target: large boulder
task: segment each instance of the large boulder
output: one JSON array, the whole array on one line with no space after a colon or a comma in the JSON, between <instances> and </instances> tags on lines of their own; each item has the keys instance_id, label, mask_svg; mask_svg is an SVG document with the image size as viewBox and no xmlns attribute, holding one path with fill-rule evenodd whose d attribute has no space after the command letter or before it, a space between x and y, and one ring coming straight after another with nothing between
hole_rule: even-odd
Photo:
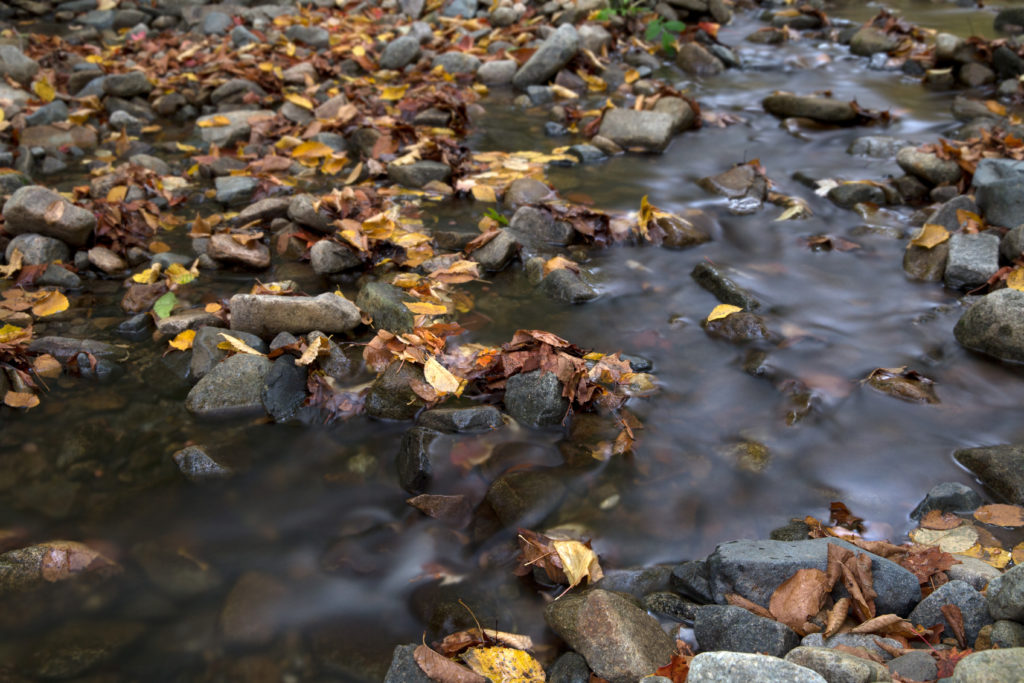
<instances>
[{"instance_id":1,"label":"large boulder","mask_svg":"<svg viewBox=\"0 0 1024 683\"><path fill-rule=\"evenodd\" d=\"M36 233L59 239L73 246L80 246L85 244L97 224L96 218L91 212L75 205L59 194L47 188L33 185L21 188L14 192L4 205L2 214L5 220L5 230L10 234Z\"/></svg>"},{"instance_id":2,"label":"large boulder","mask_svg":"<svg viewBox=\"0 0 1024 683\"><path fill-rule=\"evenodd\" d=\"M358 308L350 301L335 293L328 292L317 296L286 296L239 294L232 297L229 304L231 312L231 329L245 331L262 336L273 336L280 332L303 333L319 330L327 334L346 332L361 324L361 316Z\"/></svg>"},{"instance_id":3,"label":"large boulder","mask_svg":"<svg viewBox=\"0 0 1024 683\"><path fill-rule=\"evenodd\" d=\"M546 39L532 56L517 71L512 82L516 88L524 89L528 86L546 83L574 57L579 50L580 38L574 26L570 22L561 26Z\"/></svg>"},{"instance_id":4,"label":"large boulder","mask_svg":"<svg viewBox=\"0 0 1024 683\"><path fill-rule=\"evenodd\" d=\"M976 302L961 317L954 327L954 336L964 347L1005 361L1024 362L1024 292L1009 288L1005 288L988 294Z\"/></svg>"}]
</instances>

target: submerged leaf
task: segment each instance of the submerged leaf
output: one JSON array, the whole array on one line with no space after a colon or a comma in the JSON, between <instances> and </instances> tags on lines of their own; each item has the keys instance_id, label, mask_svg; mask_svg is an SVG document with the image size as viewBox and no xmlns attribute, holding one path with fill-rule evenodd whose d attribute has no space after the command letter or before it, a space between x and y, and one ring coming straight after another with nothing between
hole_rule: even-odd
<instances>
[{"instance_id":1,"label":"submerged leaf","mask_svg":"<svg viewBox=\"0 0 1024 683\"><path fill-rule=\"evenodd\" d=\"M36 394L29 392L25 392L7 391L3 401L5 405L15 408L31 408L39 405L40 401Z\"/></svg>"},{"instance_id":2,"label":"submerged leaf","mask_svg":"<svg viewBox=\"0 0 1024 683\"><path fill-rule=\"evenodd\" d=\"M989 504L981 507L974 511L974 515L975 519L983 523L1003 527L1019 527L1024 526L1024 507L1016 505L996 504Z\"/></svg>"}]
</instances>

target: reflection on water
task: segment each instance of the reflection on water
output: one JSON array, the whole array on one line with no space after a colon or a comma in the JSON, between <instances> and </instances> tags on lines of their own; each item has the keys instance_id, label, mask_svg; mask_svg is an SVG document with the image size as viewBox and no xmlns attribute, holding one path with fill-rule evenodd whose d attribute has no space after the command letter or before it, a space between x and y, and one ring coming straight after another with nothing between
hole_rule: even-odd
<instances>
[{"instance_id":1,"label":"reflection on water","mask_svg":"<svg viewBox=\"0 0 1024 683\"><path fill-rule=\"evenodd\" d=\"M701 557L725 539L762 536L794 516L823 513L831 500L844 500L880 538L907 530L907 513L933 483L972 480L951 461L954 448L1024 439L1019 417L1024 391L1019 372L968 354L951 337L960 304L939 286L907 282L900 267L905 240L863 226L906 227L909 209L865 218L836 208L793 178L798 172L813 178L876 178L899 171L891 161L850 157L845 149L856 136L874 132L922 142L950 130L949 94L929 92L898 73L868 70L838 46L800 42L768 50L741 40L758 25L744 20L723 29L720 37L751 61L773 60L776 68L736 71L690 88L706 110L741 116L741 124L686 133L660 157L630 156L548 174L561 193L606 209L633 210L643 195L667 211L701 208L717 219L719 234L715 242L684 252L630 246L589 253L587 267L598 276L603 297L583 307L564 308L537 298L512 271L474 289L478 311L493 321L472 339L497 344L522 327L546 329L588 348L631 353L650 360L663 389L630 405L644 424L637 453L602 463L574 449L604 427L583 415L567 433L518 429L463 439L462 448L491 454L486 464L462 472L453 464L439 476L433 492L464 494L476 503L501 471L530 466L564 483L565 501L548 521L583 528L609 568ZM33 648L34 638L72 617L143 621L150 627L120 661L124 676L163 680L246 678L250 667L322 680L378 680L395 644L437 636L469 617L437 608L463 598L485 622L545 639L539 599L509 575L511 530L492 538L474 537L475 527L453 530L407 507L392 465L405 425L355 419L339 425L279 426L251 420L199 422L183 410L182 357L159 357L156 343L133 344L132 372L108 385L60 379L43 406L25 416L7 417L0 438L0 513L4 527L36 541L61 537L97 542L127 569L115 584L49 606L27 605L0 641L0 662L14 661ZM706 259L731 269L734 280L763 298L767 325L787 342L764 347L758 375L746 371L752 350L708 337L699 324L717 302L688 276L694 265ZM778 89L826 90L899 115L887 128L790 132L759 108L762 97ZM805 198L816 215L805 221L774 222L781 210L771 206L749 216L732 216L693 181L757 157L780 192ZM563 142L542 137L543 116L525 117L510 105L491 107L470 143L478 149L549 149ZM858 382L874 368L906 365L936 380L940 405L911 405L874 392ZM39 333L108 338L119 319L117 283L105 283L90 292L91 319L49 322ZM894 3L922 25L963 33L988 31L992 13L950 2ZM190 486L175 471L169 455L187 443L202 443L239 473L227 482ZM205 577L200 587L155 577L145 561L153 546ZM810 251L802 239L823 233L855 241L861 248L846 252ZM475 224L475 208L458 206L427 209L427 222ZM248 279L223 273L201 277L201 286L218 295L248 287ZM237 604L246 624L264 624L270 636L254 639L232 631L224 610ZM875 3L848 2L839 14L860 22L877 12Z\"/></svg>"}]
</instances>

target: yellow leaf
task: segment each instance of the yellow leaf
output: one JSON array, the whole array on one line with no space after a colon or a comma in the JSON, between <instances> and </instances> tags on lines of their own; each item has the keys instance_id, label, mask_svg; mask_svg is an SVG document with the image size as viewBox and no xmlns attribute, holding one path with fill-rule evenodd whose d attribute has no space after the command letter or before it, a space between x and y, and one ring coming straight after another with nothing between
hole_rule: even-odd
<instances>
[{"instance_id":1,"label":"yellow leaf","mask_svg":"<svg viewBox=\"0 0 1024 683\"><path fill-rule=\"evenodd\" d=\"M285 95L285 100L305 109L310 110L314 108L313 102L307 98L297 94L291 93Z\"/></svg>"},{"instance_id":2,"label":"yellow leaf","mask_svg":"<svg viewBox=\"0 0 1024 683\"><path fill-rule=\"evenodd\" d=\"M340 154L325 160L321 168L321 172L328 175L335 175L341 172L348 160L346 155Z\"/></svg>"},{"instance_id":3,"label":"yellow leaf","mask_svg":"<svg viewBox=\"0 0 1024 683\"><path fill-rule=\"evenodd\" d=\"M522 650L504 647L475 647L463 653L462 659L474 672L484 677L492 683L542 683L546 680L543 668L530 654Z\"/></svg>"},{"instance_id":4,"label":"yellow leaf","mask_svg":"<svg viewBox=\"0 0 1024 683\"><path fill-rule=\"evenodd\" d=\"M43 101L47 103L53 101L56 95L56 91L55 89L45 76L44 76L33 83L32 88L34 93Z\"/></svg>"},{"instance_id":5,"label":"yellow leaf","mask_svg":"<svg viewBox=\"0 0 1024 683\"><path fill-rule=\"evenodd\" d=\"M151 284L155 282L159 279L162 267L160 263L154 263L153 265L139 273L134 274L131 279L135 282L143 284Z\"/></svg>"},{"instance_id":6,"label":"yellow leaf","mask_svg":"<svg viewBox=\"0 0 1024 683\"><path fill-rule=\"evenodd\" d=\"M578 273L579 271L579 266L574 262L561 256L555 256L548 260L543 265L543 276L545 277L553 271L561 269L566 269Z\"/></svg>"},{"instance_id":7,"label":"yellow leaf","mask_svg":"<svg viewBox=\"0 0 1024 683\"><path fill-rule=\"evenodd\" d=\"M54 290L42 297L31 309L33 314L38 317L43 317L52 315L67 310L69 306L68 300L64 294L58 291Z\"/></svg>"},{"instance_id":8,"label":"yellow leaf","mask_svg":"<svg viewBox=\"0 0 1024 683\"><path fill-rule=\"evenodd\" d=\"M942 226L937 224L925 224L910 242L910 245L917 246L930 249L948 240L950 235L949 231Z\"/></svg>"},{"instance_id":9,"label":"yellow leaf","mask_svg":"<svg viewBox=\"0 0 1024 683\"><path fill-rule=\"evenodd\" d=\"M198 148L192 145L188 145L180 142L176 142L175 145L178 150L184 153L191 154L199 151Z\"/></svg>"},{"instance_id":10,"label":"yellow leaf","mask_svg":"<svg viewBox=\"0 0 1024 683\"><path fill-rule=\"evenodd\" d=\"M587 73L581 70L576 73L587 83L589 91L596 92L601 92L607 89L607 83L599 77Z\"/></svg>"},{"instance_id":11,"label":"yellow leaf","mask_svg":"<svg viewBox=\"0 0 1024 683\"><path fill-rule=\"evenodd\" d=\"M233 351L254 355L265 355L254 349L241 340L225 333L221 333L218 335L226 340L217 345L218 349Z\"/></svg>"},{"instance_id":12,"label":"yellow leaf","mask_svg":"<svg viewBox=\"0 0 1024 683\"><path fill-rule=\"evenodd\" d=\"M161 241L154 240L149 243L148 248L151 253L155 254L164 253L171 250L171 246Z\"/></svg>"},{"instance_id":13,"label":"yellow leaf","mask_svg":"<svg viewBox=\"0 0 1024 683\"><path fill-rule=\"evenodd\" d=\"M570 583L569 588L577 586L585 577L590 584L603 578L603 572L599 564L596 553L586 545L578 541L572 540L552 540L552 544L562 563L562 569Z\"/></svg>"},{"instance_id":14,"label":"yellow leaf","mask_svg":"<svg viewBox=\"0 0 1024 683\"><path fill-rule=\"evenodd\" d=\"M1015 565L1024 564L1024 541L1016 545L1013 549L1011 555Z\"/></svg>"},{"instance_id":15,"label":"yellow leaf","mask_svg":"<svg viewBox=\"0 0 1024 683\"><path fill-rule=\"evenodd\" d=\"M630 69L626 71L624 78L626 84L631 84L640 78L639 72L635 69Z\"/></svg>"},{"instance_id":16,"label":"yellow leaf","mask_svg":"<svg viewBox=\"0 0 1024 683\"><path fill-rule=\"evenodd\" d=\"M445 306L428 302L403 302L406 308L407 308L414 313L428 315L443 315L449 311Z\"/></svg>"},{"instance_id":17,"label":"yellow leaf","mask_svg":"<svg viewBox=\"0 0 1024 683\"><path fill-rule=\"evenodd\" d=\"M473 197L478 201L494 203L497 202L497 198L494 188L486 185L474 185L471 190Z\"/></svg>"},{"instance_id":18,"label":"yellow leaf","mask_svg":"<svg viewBox=\"0 0 1024 683\"><path fill-rule=\"evenodd\" d=\"M296 159L314 159L327 157L331 157L334 152L330 147L323 143L315 141L308 141L300 144L291 150L291 156Z\"/></svg>"},{"instance_id":19,"label":"yellow leaf","mask_svg":"<svg viewBox=\"0 0 1024 683\"><path fill-rule=\"evenodd\" d=\"M366 52L365 47L361 45L358 45L353 47L351 51L354 56L359 57L365 56Z\"/></svg>"},{"instance_id":20,"label":"yellow leaf","mask_svg":"<svg viewBox=\"0 0 1024 683\"><path fill-rule=\"evenodd\" d=\"M1016 268L1008 275L1006 281L1007 287L1020 291L1024 291L1024 268Z\"/></svg>"},{"instance_id":21,"label":"yellow leaf","mask_svg":"<svg viewBox=\"0 0 1024 683\"><path fill-rule=\"evenodd\" d=\"M984 546L977 543L966 550L961 551L960 554L979 559L998 569L1004 569L1009 563L1011 559L1011 553L1001 548Z\"/></svg>"},{"instance_id":22,"label":"yellow leaf","mask_svg":"<svg viewBox=\"0 0 1024 683\"><path fill-rule=\"evenodd\" d=\"M0 329L0 343L9 343L25 335L25 329L11 324L4 324Z\"/></svg>"},{"instance_id":23,"label":"yellow leaf","mask_svg":"<svg viewBox=\"0 0 1024 683\"><path fill-rule=\"evenodd\" d=\"M727 304L720 304L714 308L707 318L708 323L709 322L727 317L732 314L744 310L740 307Z\"/></svg>"},{"instance_id":24,"label":"yellow leaf","mask_svg":"<svg viewBox=\"0 0 1024 683\"><path fill-rule=\"evenodd\" d=\"M181 332L168 342L171 347L178 350L183 351L191 349L196 335L196 331L189 329Z\"/></svg>"},{"instance_id":25,"label":"yellow leaf","mask_svg":"<svg viewBox=\"0 0 1024 683\"><path fill-rule=\"evenodd\" d=\"M8 391L4 397L4 403L10 407L19 408L31 408L39 405L39 398L34 393L26 392L22 392Z\"/></svg>"},{"instance_id":26,"label":"yellow leaf","mask_svg":"<svg viewBox=\"0 0 1024 683\"><path fill-rule=\"evenodd\" d=\"M198 121L197 125L201 128L205 128L226 126L230 125L230 119L222 115L217 115L211 118Z\"/></svg>"},{"instance_id":27,"label":"yellow leaf","mask_svg":"<svg viewBox=\"0 0 1024 683\"><path fill-rule=\"evenodd\" d=\"M166 270L166 274L173 283L181 285L190 283L195 279L196 275L192 272L180 264L176 263L172 263Z\"/></svg>"},{"instance_id":28,"label":"yellow leaf","mask_svg":"<svg viewBox=\"0 0 1024 683\"><path fill-rule=\"evenodd\" d=\"M326 356L330 353L329 342L326 337L321 336L317 336L298 359L295 361L295 365L304 366L311 364L322 352Z\"/></svg>"},{"instance_id":29,"label":"yellow leaf","mask_svg":"<svg viewBox=\"0 0 1024 683\"><path fill-rule=\"evenodd\" d=\"M23 255L21 251L15 247L12 252L11 257L8 264L4 266L0 266L0 276L5 278L10 277L20 270L23 264Z\"/></svg>"},{"instance_id":30,"label":"yellow leaf","mask_svg":"<svg viewBox=\"0 0 1024 683\"><path fill-rule=\"evenodd\" d=\"M403 97L409 86L408 83L404 85L396 86L386 86L380 89L379 99L387 101L394 101L399 100Z\"/></svg>"},{"instance_id":31,"label":"yellow leaf","mask_svg":"<svg viewBox=\"0 0 1024 683\"><path fill-rule=\"evenodd\" d=\"M646 239L648 236L648 225L652 218L655 210L653 206L649 203L647 195L642 196L640 210L638 216L638 225L640 234Z\"/></svg>"},{"instance_id":32,"label":"yellow leaf","mask_svg":"<svg viewBox=\"0 0 1024 683\"><path fill-rule=\"evenodd\" d=\"M222 308L221 304L213 302L214 303L209 303L204 307L204 311L208 313L215 313L220 312Z\"/></svg>"},{"instance_id":33,"label":"yellow leaf","mask_svg":"<svg viewBox=\"0 0 1024 683\"><path fill-rule=\"evenodd\" d=\"M425 362L424 371L424 376L427 382L440 394L453 393L457 395L461 394L462 382L442 365L433 356Z\"/></svg>"},{"instance_id":34,"label":"yellow leaf","mask_svg":"<svg viewBox=\"0 0 1024 683\"><path fill-rule=\"evenodd\" d=\"M1002 104L997 101L993 100L986 100L985 103L987 109L998 116L1005 116L1007 112L1006 107Z\"/></svg>"},{"instance_id":35,"label":"yellow leaf","mask_svg":"<svg viewBox=\"0 0 1024 683\"><path fill-rule=\"evenodd\" d=\"M125 200L128 188L124 185L119 185L110 189L105 200L112 203L117 202L122 202Z\"/></svg>"}]
</instances>

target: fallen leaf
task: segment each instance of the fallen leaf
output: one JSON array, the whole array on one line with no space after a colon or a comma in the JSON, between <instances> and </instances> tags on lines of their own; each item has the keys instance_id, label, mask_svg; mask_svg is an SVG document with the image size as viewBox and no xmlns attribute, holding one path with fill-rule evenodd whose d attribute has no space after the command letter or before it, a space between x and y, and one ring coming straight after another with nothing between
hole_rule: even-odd
<instances>
[{"instance_id":1,"label":"fallen leaf","mask_svg":"<svg viewBox=\"0 0 1024 683\"><path fill-rule=\"evenodd\" d=\"M1011 553L997 546L983 546L979 543L959 553L967 556L977 558L998 569L1004 569L1009 563L1012 558Z\"/></svg>"},{"instance_id":2,"label":"fallen leaf","mask_svg":"<svg viewBox=\"0 0 1024 683\"><path fill-rule=\"evenodd\" d=\"M851 633L860 634L879 633L884 631L895 624L904 621L904 619L895 614L887 614L875 617L866 621L851 629Z\"/></svg>"},{"instance_id":3,"label":"fallen leaf","mask_svg":"<svg viewBox=\"0 0 1024 683\"><path fill-rule=\"evenodd\" d=\"M300 144L291 150L291 156L296 159L313 159L331 157L334 152L329 146L321 142L313 141L308 141Z\"/></svg>"},{"instance_id":4,"label":"fallen leaf","mask_svg":"<svg viewBox=\"0 0 1024 683\"><path fill-rule=\"evenodd\" d=\"M309 345L299 358L294 363L299 366L305 366L310 364L322 353L326 355L330 353L329 344L329 340L325 337L318 335Z\"/></svg>"},{"instance_id":5,"label":"fallen leaf","mask_svg":"<svg viewBox=\"0 0 1024 683\"><path fill-rule=\"evenodd\" d=\"M910 240L909 245L917 246L930 249L948 240L950 236L949 231L941 225L935 224L925 224L914 237Z\"/></svg>"},{"instance_id":6,"label":"fallen leaf","mask_svg":"<svg viewBox=\"0 0 1024 683\"><path fill-rule=\"evenodd\" d=\"M920 522L922 528L937 530L946 530L954 528L964 523L964 520L951 512L945 512L936 509L930 511L923 516Z\"/></svg>"},{"instance_id":7,"label":"fallen leaf","mask_svg":"<svg viewBox=\"0 0 1024 683\"><path fill-rule=\"evenodd\" d=\"M23 255L21 251L15 247L12 252L11 256L7 265L0 266L0 277L6 278L10 277L16 273L22 268L23 262Z\"/></svg>"},{"instance_id":8,"label":"fallen leaf","mask_svg":"<svg viewBox=\"0 0 1024 683\"><path fill-rule=\"evenodd\" d=\"M707 318L707 322L725 318L734 313L741 312L743 309L737 306L726 304L719 304L710 312Z\"/></svg>"},{"instance_id":9,"label":"fallen leaf","mask_svg":"<svg viewBox=\"0 0 1024 683\"><path fill-rule=\"evenodd\" d=\"M475 200L485 202L493 203L497 202L497 199L495 191L493 187L486 185L478 185L480 184L472 186L471 193Z\"/></svg>"},{"instance_id":10,"label":"fallen leaf","mask_svg":"<svg viewBox=\"0 0 1024 683\"><path fill-rule=\"evenodd\" d=\"M462 381L455 376L437 361L435 357L431 357L426 362L424 368L424 376L427 382L440 394L445 394L452 393L458 395L461 393Z\"/></svg>"},{"instance_id":11,"label":"fallen leaf","mask_svg":"<svg viewBox=\"0 0 1024 683\"><path fill-rule=\"evenodd\" d=\"M48 103L53 101L56 95L56 91L54 87L44 75L32 84L32 90L43 102Z\"/></svg>"},{"instance_id":12,"label":"fallen leaf","mask_svg":"<svg viewBox=\"0 0 1024 683\"><path fill-rule=\"evenodd\" d=\"M32 408L39 405L40 402L38 396L30 392L19 392L8 390L4 397L4 404L13 408Z\"/></svg>"},{"instance_id":13,"label":"fallen leaf","mask_svg":"<svg viewBox=\"0 0 1024 683\"><path fill-rule=\"evenodd\" d=\"M935 546L948 553L961 553L976 544L978 540L978 531L971 525L965 524L949 530L914 529L909 535L912 541L920 545Z\"/></svg>"},{"instance_id":14,"label":"fallen leaf","mask_svg":"<svg viewBox=\"0 0 1024 683\"><path fill-rule=\"evenodd\" d=\"M1011 555L1013 561L1015 565L1024 564L1024 542L1016 544L1013 549Z\"/></svg>"},{"instance_id":15,"label":"fallen leaf","mask_svg":"<svg viewBox=\"0 0 1024 683\"><path fill-rule=\"evenodd\" d=\"M569 582L569 589L578 585L585 579L590 583L598 581L604 576L596 554L588 545L574 540L553 540L552 544L561 562L563 571Z\"/></svg>"},{"instance_id":16,"label":"fallen leaf","mask_svg":"<svg viewBox=\"0 0 1024 683\"><path fill-rule=\"evenodd\" d=\"M429 677L442 683L490 683L487 678L443 656L425 645L420 645L414 650L413 655L414 660L423 672Z\"/></svg>"},{"instance_id":17,"label":"fallen leaf","mask_svg":"<svg viewBox=\"0 0 1024 683\"><path fill-rule=\"evenodd\" d=\"M43 354L33 359L32 363L33 371L38 375L47 379L52 379L58 377L62 374L63 369L59 361L51 355L47 354Z\"/></svg>"},{"instance_id":18,"label":"fallen leaf","mask_svg":"<svg viewBox=\"0 0 1024 683\"><path fill-rule=\"evenodd\" d=\"M403 302L406 308L415 314L432 315L445 315L448 311L446 306L429 302L422 301L420 302Z\"/></svg>"},{"instance_id":19,"label":"fallen leaf","mask_svg":"<svg viewBox=\"0 0 1024 683\"><path fill-rule=\"evenodd\" d=\"M204 307L204 311L208 313L217 313L221 311L223 307L219 303L211 302Z\"/></svg>"},{"instance_id":20,"label":"fallen leaf","mask_svg":"<svg viewBox=\"0 0 1024 683\"><path fill-rule=\"evenodd\" d=\"M769 610L775 619L788 626L802 636L808 635L802 626L821 610L830 591L827 575L819 569L800 569L791 577L778 586L770 598Z\"/></svg>"},{"instance_id":21,"label":"fallen leaf","mask_svg":"<svg viewBox=\"0 0 1024 683\"><path fill-rule=\"evenodd\" d=\"M1016 505L996 504L990 504L978 508L974 513L974 518L980 522L991 525L1003 527L1017 527L1024 526L1024 507Z\"/></svg>"},{"instance_id":22,"label":"fallen leaf","mask_svg":"<svg viewBox=\"0 0 1024 683\"><path fill-rule=\"evenodd\" d=\"M159 279L162 268L161 263L155 263L148 268L136 274L132 275L131 279L135 282L143 284L150 284L154 283Z\"/></svg>"},{"instance_id":23,"label":"fallen leaf","mask_svg":"<svg viewBox=\"0 0 1024 683\"><path fill-rule=\"evenodd\" d=\"M964 648L968 646L965 630L962 612L960 608L954 604L947 604L940 607L940 610L955 637L960 648Z\"/></svg>"},{"instance_id":24,"label":"fallen leaf","mask_svg":"<svg viewBox=\"0 0 1024 683\"><path fill-rule=\"evenodd\" d=\"M212 118L200 120L197 124L199 128L205 128L227 126L231 124L230 119L223 115L217 115Z\"/></svg>"},{"instance_id":25,"label":"fallen leaf","mask_svg":"<svg viewBox=\"0 0 1024 683\"><path fill-rule=\"evenodd\" d=\"M544 670L534 658L523 650L504 647L475 647L462 654L462 659L475 672L485 677L493 683L542 683L546 680Z\"/></svg>"},{"instance_id":26,"label":"fallen leaf","mask_svg":"<svg viewBox=\"0 0 1024 683\"><path fill-rule=\"evenodd\" d=\"M238 352L253 355L263 356L264 354L248 345L240 339L225 333L219 333L219 336L226 340L217 344L218 349Z\"/></svg>"},{"instance_id":27,"label":"fallen leaf","mask_svg":"<svg viewBox=\"0 0 1024 683\"><path fill-rule=\"evenodd\" d=\"M162 319L168 317L177 303L177 296L172 292L168 291L157 299L154 303L152 310L158 318Z\"/></svg>"},{"instance_id":28,"label":"fallen leaf","mask_svg":"<svg viewBox=\"0 0 1024 683\"><path fill-rule=\"evenodd\" d=\"M196 335L196 331L189 329L181 332L168 342L170 347L181 351L185 351L191 349Z\"/></svg>"},{"instance_id":29,"label":"fallen leaf","mask_svg":"<svg viewBox=\"0 0 1024 683\"><path fill-rule=\"evenodd\" d=\"M61 198L50 203L44 213L44 221L51 224L58 222L62 217L65 211L67 201Z\"/></svg>"},{"instance_id":30,"label":"fallen leaf","mask_svg":"<svg viewBox=\"0 0 1024 683\"><path fill-rule=\"evenodd\" d=\"M851 605L851 600L847 596L839 599L828 613L826 620L826 628L823 635L827 638L839 631L846 619Z\"/></svg>"},{"instance_id":31,"label":"fallen leaf","mask_svg":"<svg viewBox=\"0 0 1024 683\"><path fill-rule=\"evenodd\" d=\"M49 316L69 309L69 304L67 297L59 291L54 290L41 297L32 307L32 312L34 316L41 317Z\"/></svg>"},{"instance_id":32,"label":"fallen leaf","mask_svg":"<svg viewBox=\"0 0 1024 683\"><path fill-rule=\"evenodd\" d=\"M542 271L544 278L555 270L562 269L566 269L579 274L580 270L578 264L562 256L556 256L544 262Z\"/></svg>"},{"instance_id":33,"label":"fallen leaf","mask_svg":"<svg viewBox=\"0 0 1024 683\"><path fill-rule=\"evenodd\" d=\"M309 99L298 94L290 93L284 96L285 100L302 108L310 111L314 109L314 103Z\"/></svg>"},{"instance_id":34,"label":"fallen leaf","mask_svg":"<svg viewBox=\"0 0 1024 683\"><path fill-rule=\"evenodd\" d=\"M729 593L724 596L729 605L740 607L749 611L758 616L773 620L775 619L771 612L741 595L733 593Z\"/></svg>"},{"instance_id":35,"label":"fallen leaf","mask_svg":"<svg viewBox=\"0 0 1024 683\"><path fill-rule=\"evenodd\" d=\"M1006 279L1006 284L1008 288L1014 289L1020 291L1024 291L1024 268L1017 267L1010 272Z\"/></svg>"},{"instance_id":36,"label":"fallen leaf","mask_svg":"<svg viewBox=\"0 0 1024 683\"><path fill-rule=\"evenodd\" d=\"M527 650L533 648L533 642L529 636L504 632L491 629L472 628L448 635L442 641L439 648L442 654L449 656L455 655L470 647L481 645L493 645L498 644L521 650Z\"/></svg>"}]
</instances>

